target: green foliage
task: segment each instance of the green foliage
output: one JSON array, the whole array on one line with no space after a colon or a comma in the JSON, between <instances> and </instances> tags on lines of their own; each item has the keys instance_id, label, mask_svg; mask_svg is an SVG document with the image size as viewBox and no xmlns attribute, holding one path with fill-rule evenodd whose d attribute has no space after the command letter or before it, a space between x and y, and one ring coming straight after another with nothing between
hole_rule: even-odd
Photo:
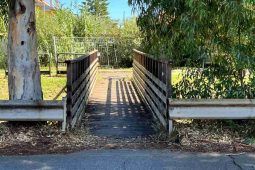
<instances>
[{"instance_id":1,"label":"green foliage","mask_svg":"<svg viewBox=\"0 0 255 170\"><path fill-rule=\"evenodd\" d=\"M236 65L230 65L234 63L227 62L229 63L223 62L218 65L214 65L207 68L202 69L194 68L188 68L182 75L182 80L176 84L175 84L173 88L174 92L174 98L186 98L190 99L192 98L196 99L207 98L217 98L215 99L224 98L249 98L247 99L255 98L255 83L254 68L244 69L238 69Z\"/></svg>"},{"instance_id":2,"label":"green foliage","mask_svg":"<svg viewBox=\"0 0 255 170\"><path fill-rule=\"evenodd\" d=\"M36 11L37 27L38 41L39 51L44 52L49 52L53 53L53 36L60 36L58 37L65 36L72 36L73 34L73 30L74 24L76 21L76 17L70 10L66 9L60 9L51 13L44 13L43 11L39 10Z\"/></svg>"},{"instance_id":3,"label":"green foliage","mask_svg":"<svg viewBox=\"0 0 255 170\"><path fill-rule=\"evenodd\" d=\"M227 55L234 56L249 56L254 55L254 46L255 40L254 36L255 26L254 24L255 20L254 6L255 2L247 0L245 1L200 0L202 1L192 0L169 1L167 0L130 0L130 3L137 7L139 11L138 24L140 27L146 38L144 43L146 46L148 51L152 53L160 54L164 53L168 57L175 60L173 61L177 64L181 61L198 59L204 56L209 57L221 56L224 57Z\"/></svg>"},{"instance_id":4,"label":"green foliage","mask_svg":"<svg viewBox=\"0 0 255 170\"><path fill-rule=\"evenodd\" d=\"M0 17L2 20L3 18L6 25L7 23L8 9L8 1L6 0L1 0L0 3Z\"/></svg>"},{"instance_id":5,"label":"green foliage","mask_svg":"<svg viewBox=\"0 0 255 170\"><path fill-rule=\"evenodd\" d=\"M0 69L5 69L6 67L7 59L6 55L7 57L7 43L5 38L3 38L1 39L0 37Z\"/></svg>"},{"instance_id":6,"label":"green foliage","mask_svg":"<svg viewBox=\"0 0 255 170\"><path fill-rule=\"evenodd\" d=\"M0 36L4 36L2 35L5 34L7 30L6 31L6 27L5 23L4 18L0 16Z\"/></svg>"},{"instance_id":7,"label":"green foliage","mask_svg":"<svg viewBox=\"0 0 255 170\"><path fill-rule=\"evenodd\" d=\"M135 37L139 37L137 38L141 37L140 31L136 23L136 19L137 18L133 17L132 18L125 20L121 29L121 36L124 37L128 37L132 36Z\"/></svg>"},{"instance_id":8,"label":"green foliage","mask_svg":"<svg viewBox=\"0 0 255 170\"><path fill-rule=\"evenodd\" d=\"M1 16L0 14L0 69L4 69L6 66L7 60L6 55L7 57L7 47L6 36L7 30L5 21L4 16Z\"/></svg>"},{"instance_id":9,"label":"green foliage","mask_svg":"<svg viewBox=\"0 0 255 170\"><path fill-rule=\"evenodd\" d=\"M140 33L136 23L136 19L134 18L126 20L121 27L117 21L111 19L103 13L101 12L94 14L88 9L84 7L77 15L69 9L62 8L54 11L46 12L37 8L36 13L36 21L38 41L38 49L39 53L47 53L54 54L53 37L57 37L58 48L58 52L70 52L85 53L100 45L102 49L106 49L107 45L101 42L89 41L95 37L103 39L105 41L109 38L114 39L114 48L109 48L107 54L108 55L113 56L118 55L119 60L117 65L122 66L131 66L132 60L132 49L138 47L140 43ZM4 66L6 62L6 50L2 50L0 45L0 67ZM0 32L7 32L4 15L1 12L0 17ZM107 1L100 1L99 4L104 6ZM1 0L0 5L4 2ZM1 37L5 39L7 37ZM102 51L100 52L104 53L106 52ZM81 37L83 38L76 38Z\"/></svg>"},{"instance_id":10,"label":"green foliage","mask_svg":"<svg viewBox=\"0 0 255 170\"><path fill-rule=\"evenodd\" d=\"M91 15L98 16L103 16L107 17L109 15L108 10L108 4L107 0L85 0L83 3L83 10L87 10Z\"/></svg>"},{"instance_id":11,"label":"green foliage","mask_svg":"<svg viewBox=\"0 0 255 170\"><path fill-rule=\"evenodd\" d=\"M7 31L7 22L8 24L7 20L8 16L7 18L8 14L8 5L6 0L2 0L0 3L0 39L2 35L3 34L7 32L6 29Z\"/></svg>"},{"instance_id":12,"label":"green foliage","mask_svg":"<svg viewBox=\"0 0 255 170\"><path fill-rule=\"evenodd\" d=\"M82 10L80 14L77 17L77 21L74 28L74 36L82 37L86 37L97 36L95 37L104 36L115 36L119 34L119 32L118 23L114 21L107 17L94 15L91 14L85 10Z\"/></svg>"},{"instance_id":13,"label":"green foliage","mask_svg":"<svg viewBox=\"0 0 255 170\"><path fill-rule=\"evenodd\" d=\"M130 4L134 5L139 12L138 23L142 32L145 37L143 44L147 52L151 53L157 56L164 56L173 61L174 66L181 67L188 67L183 75L183 79L175 87L175 97L180 98L254 98L254 91L255 39L255 1L248 0L242 1L212 0L182 0L178 1L158 0L129 0ZM202 68L205 61L210 67Z\"/></svg>"}]
</instances>

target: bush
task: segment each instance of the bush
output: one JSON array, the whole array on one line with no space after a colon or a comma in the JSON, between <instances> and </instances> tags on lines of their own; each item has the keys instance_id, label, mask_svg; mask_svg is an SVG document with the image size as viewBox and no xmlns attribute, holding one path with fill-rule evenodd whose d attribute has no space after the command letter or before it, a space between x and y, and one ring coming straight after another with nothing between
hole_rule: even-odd
<instances>
[{"instance_id":1,"label":"bush","mask_svg":"<svg viewBox=\"0 0 255 170\"><path fill-rule=\"evenodd\" d=\"M3 39L0 39L0 69L6 69L7 65L7 40L5 38L1 38Z\"/></svg>"},{"instance_id":2,"label":"bush","mask_svg":"<svg viewBox=\"0 0 255 170\"><path fill-rule=\"evenodd\" d=\"M246 98L250 99L255 98L255 57L247 57L245 61L244 58L239 58L225 57L227 58L222 58L208 66L207 68L188 67L182 75L182 80L174 85L174 97L177 98L217 98Z\"/></svg>"}]
</instances>

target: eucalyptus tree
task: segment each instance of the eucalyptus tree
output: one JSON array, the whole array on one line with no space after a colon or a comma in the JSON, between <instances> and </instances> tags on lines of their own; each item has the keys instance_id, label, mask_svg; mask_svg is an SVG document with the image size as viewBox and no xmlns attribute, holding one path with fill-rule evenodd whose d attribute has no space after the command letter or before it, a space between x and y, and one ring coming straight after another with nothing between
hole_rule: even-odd
<instances>
[{"instance_id":1,"label":"eucalyptus tree","mask_svg":"<svg viewBox=\"0 0 255 170\"><path fill-rule=\"evenodd\" d=\"M9 95L10 100L42 100L42 92L40 76L40 71L38 62L37 45L36 23L35 18L35 0L8 0L9 10L9 20L8 43L8 69L9 73L8 77Z\"/></svg>"}]
</instances>

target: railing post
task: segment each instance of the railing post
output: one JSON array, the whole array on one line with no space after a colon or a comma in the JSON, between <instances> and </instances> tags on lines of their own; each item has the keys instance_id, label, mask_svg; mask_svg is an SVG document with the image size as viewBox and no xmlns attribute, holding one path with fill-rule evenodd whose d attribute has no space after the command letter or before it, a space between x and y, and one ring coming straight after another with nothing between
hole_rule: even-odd
<instances>
[{"instance_id":1,"label":"railing post","mask_svg":"<svg viewBox=\"0 0 255 170\"><path fill-rule=\"evenodd\" d=\"M73 81L72 83L73 79L73 70L71 61L67 60L69 61L66 61L67 67L67 86L66 84L67 88L67 102L66 100L67 108L66 106L67 112L67 119L68 125L70 125L72 117L71 108L72 110L72 85Z\"/></svg>"}]
</instances>

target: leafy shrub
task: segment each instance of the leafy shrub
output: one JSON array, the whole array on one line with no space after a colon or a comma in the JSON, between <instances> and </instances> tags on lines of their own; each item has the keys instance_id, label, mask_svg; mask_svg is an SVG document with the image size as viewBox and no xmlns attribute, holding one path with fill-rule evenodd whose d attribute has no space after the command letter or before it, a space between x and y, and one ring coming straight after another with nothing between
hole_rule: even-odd
<instances>
[{"instance_id":1,"label":"leafy shrub","mask_svg":"<svg viewBox=\"0 0 255 170\"><path fill-rule=\"evenodd\" d=\"M255 38L254 34L255 30L254 24L255 20L255 1L232 1L212 0L214 1L202 0L197 1L191 0L169 1L167 0L128 0L134 7L134 9L138 9L138 24L142 32L145 37L142 45L144 46L146 51L156 56L165 56L173 61L174 66L187 68L181 81L174 86L174 97L179 98L254 98L255 92L254 86L255 44ZM202 61L209 60L209 67L201 69Z\"/></svg>"},{"instance_id":2,"label":"leafy shrub","mask_svg":"<svg viewBox=\"0 0 255 170\"><path fill-rule=\"evenodd\" d=\"M7 42L5 38L1 38L3 39L0 39L0 69L5 69L7 65L6 66L7 62Z\"/></svg>"},{"instance_id":3,"label":"leafy shrub","mask_svg":"<svg viewBox=\"0 0 255 170\"><path fill-rule=\"evenodd\" d=\"M220 60L206 68L197 68L195 67L191 68L187 68L182 75L182 80L174 85L174 97L177 98L231 98L249 98L247 99L255 98L255 71L254 67L255 63L254 57L249 57L249 60L238 59L238 58L227 57L225 58L221 58Z\"/></svg>"}]
</instances>

